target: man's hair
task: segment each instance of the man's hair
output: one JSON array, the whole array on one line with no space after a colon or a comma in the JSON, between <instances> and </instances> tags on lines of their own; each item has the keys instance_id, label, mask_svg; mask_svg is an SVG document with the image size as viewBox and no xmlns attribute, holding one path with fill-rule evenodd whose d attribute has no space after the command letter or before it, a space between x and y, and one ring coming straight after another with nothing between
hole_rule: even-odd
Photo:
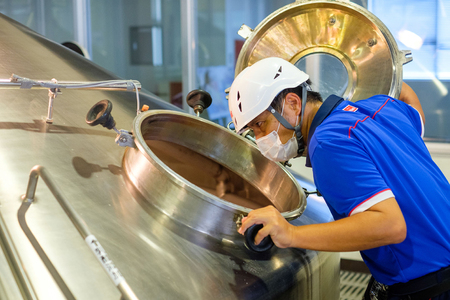
<instances>
[{"instance_id":1,"label":"man's hair","mask_svg":"<svg viewBox=\"0 0 450 300\"><path fill-rule=\"evenodd\" d=\"M304 86L300 85L298 86L293 88L289 88L285 89L278 94L274 99L271 104L271 105L274 109L280 113L281 114L283 101L287 94L290 93L296 93L303 102L302 95L303 87ZM314 103L318 102L322 103L323 101L322 97L321 97L320 93L312 91L308 91L307 94L307 103ZM311 86L311 81L308 79L306 83Z\"/></svg>"}]
</instances>

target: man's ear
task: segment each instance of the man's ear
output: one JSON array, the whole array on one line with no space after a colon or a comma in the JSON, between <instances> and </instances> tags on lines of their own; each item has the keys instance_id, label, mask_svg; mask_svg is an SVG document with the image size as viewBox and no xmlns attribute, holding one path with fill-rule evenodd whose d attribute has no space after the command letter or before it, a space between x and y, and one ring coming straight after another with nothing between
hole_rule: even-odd
<instances>
[{"instance_id":1,"label":"man's ear","mask_svg":"<svg viewBox=\"0 0 450 300\"><path fill-rule=\"evenodd\" d=\"M297 94L293 93L288 93L285 98L286 102L286 105L292 109L296 115L299 115L301 111L302 104L301 101L302 101L300 97Z\"/></svg>"}]
</instances>

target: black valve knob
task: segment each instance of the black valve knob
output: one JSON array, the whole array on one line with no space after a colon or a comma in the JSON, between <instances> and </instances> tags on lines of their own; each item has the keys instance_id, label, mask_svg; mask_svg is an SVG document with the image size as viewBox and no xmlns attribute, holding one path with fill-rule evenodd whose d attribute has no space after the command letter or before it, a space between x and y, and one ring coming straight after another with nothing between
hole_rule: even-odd
<instances>
[{"instance_id":1,"label":"black valve knob","mask_svg":"<svg viewBox=\"0 0 450 300\"><path fill-rule=\"evenodd\" d=\"M86 123L91 126L95 126L99 124L108 129L114 128L116 124L114 119L111 114L112 108L112 103L108 100L105 99L100 101L93 106L88 112L86 116Z\"/></svg>"},{"instance_id":2,"label":"black valve knob","mask_svg":"<svg viewBox=\"0 0 450 300\"><path fill-rule=\"evenodd\" d=\"M250 227L246 230L244 234L245 238L245 245L248 249L253 251L256 252L265 252L271 249L274 245L274 244L270 236L271 235L266 236L257 246L255 243L255 238L259 230L263 228L263 224L255 224Z\"/></svg>"},{"instance_id":3,"label":"black valve knob","mask_svg":"<svg viewBox=\"0 0 450 300\"><path fill-rule=\"evenodd\" d=\"M204 109L208 108L211 104L212 103L212 99L209 93L205 91L200 89L195 89L197 90L193 90L187 95L186 100L189 106L193 108L195 113L198 115L202 113Z\"/></svg>"}]
</instances>

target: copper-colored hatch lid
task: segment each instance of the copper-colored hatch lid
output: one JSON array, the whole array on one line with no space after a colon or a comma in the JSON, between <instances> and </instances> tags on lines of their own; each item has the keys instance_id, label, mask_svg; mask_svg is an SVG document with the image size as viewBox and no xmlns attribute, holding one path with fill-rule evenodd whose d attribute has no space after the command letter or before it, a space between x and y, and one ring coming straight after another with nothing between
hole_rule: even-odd
<instances>
[{"instance_id":1,"label":"copper-colored hatch lid","mask_svg":"<svg viewBox=\"0 0 450 300\"><path fill-rule=\"evenodd\" d=\"M319 92L326 94L336 93L347 99L354 101L366 98L376 94L386 94L396 98L400 95L402 80L402 65L412 60L412 57L406 57L411 51L399 51L395 40L385 25L374 15L359 5L346 1L338 0L336 1L298 1L281 8L270 15L265 19L253 30L244 25L238 33L247 39L238 58L235 74L239 74L243 69L266 57L280 57L293 63L312 77L313 84L320 85Z\"/></svg>"}]
</instances>

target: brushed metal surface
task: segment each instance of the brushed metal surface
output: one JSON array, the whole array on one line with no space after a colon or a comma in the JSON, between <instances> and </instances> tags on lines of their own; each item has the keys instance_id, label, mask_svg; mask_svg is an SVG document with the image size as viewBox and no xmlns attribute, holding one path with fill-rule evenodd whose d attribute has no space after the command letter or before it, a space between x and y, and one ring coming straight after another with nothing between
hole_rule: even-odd
<instances>
[{"instance_id":1,"label":"brushed metal surface","mask_svg":"<svg viewBox=\"0 0 450 300\"><path fill-rule=\"evenodd\" d=\"M99 241L91 233L89 229L83 220L55 185L45 168L41 166L35 166L30 172L26 193L23 197L23 201L17 215L20 226L30 242L31 243L62 292L67 299L76 299L42 248L27 224L26 217L26 213L35 200L35 193L40 177L51 192L82 237L98 259L122 295L121 299L126 300L136 300L138 299L120 272L111 260ZM32 299L36 299L32 288L28 282L26 282L27 276L20 277L25 278L20 281L19 285L26 294L23 298ZM17 262L21 260L15 258L8 261ZM12 268L10 269L22 271L23 268ZM7 244L13 245L12 240Z\"/></svg>"},{"instance_id":2,"label":"brushed metal surface","mask_svg":"<svg viewBox=\"0 0 450 300\"><path fill-rule=\"evenodd\" d=\"M135 93L87 90L66 90L54 100L54 124L45 124L48 98L46 90L0 90L0 193L1 213L38 299L64 299L63 295L20 227L17 218L22 196L25 192L31 168L36 165L44 166L57 187L98 239L139 299L280 299L339 299L339 255L299 249L272 249L268 254L254 254L235 244L214 238L173 221L154 206L136 190L125 174L122 163L125 150L114 143L115 133L101 128L91 128L85 124L85 115L92 105L103 99L110 99L114 105L113 114L119 128L132 129L136 106ZM120 294L49 190L45 185L37 185L36 198L26 216L28 225L66 284L77 299L120 299ZM14 21L0 15L0 78L9 78L12 72L24 77L73 81L108 80L118 78L80 56L42 37ZM149 105L151 109L178 110L149 93L141 91L141 103ZM296 225L309 224L321 221L315 210L309 213L308 208L300 218L292 222ZM22 299L15 289L5 288L0 293L8 299ZM0 269L0 281L3 285L12 283L10 270ZM183 205L184 212L203 218L202 211L194 211ZM326 204L317 202L314 207L323 209ZM0 264L5 266L3 255Z\"/></svg>"},{"instance_id":3,"label":"brushed metal surface","mask_svg":"<svg viewBox=\"0 0 450 300\"><path fill-rule=\"evenodd\" d=\"M235 72L237 76L244 68L264 58L273 56L282 58L295 64L309 55L321 53L331 55L340 60L347 71L348 77L348 85L342 97L354 101L362 99L378 94L386 94L397 98L400 94L402 81L402 66L411 60L410 51L399 51L395 40L385 25L374 15L362 7L349 1L341 0L331 1L313 0L311 1L297 1L274 12L265 19L249 34L238 57Z\"/></svg>"}]
</instances>

